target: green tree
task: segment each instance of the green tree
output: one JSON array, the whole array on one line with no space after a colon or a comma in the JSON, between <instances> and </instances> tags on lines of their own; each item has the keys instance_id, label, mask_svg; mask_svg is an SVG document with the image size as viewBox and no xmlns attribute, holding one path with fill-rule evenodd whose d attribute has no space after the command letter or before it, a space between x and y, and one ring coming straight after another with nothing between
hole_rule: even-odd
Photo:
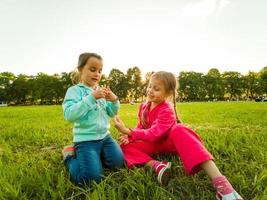
<instances>
[{"instance_id":1,"label":"green tree","mask_svg":"<svg viewBox=\"0 0 267 200\"><path fill-rule=\"evenodd\" d=\"M255 95L259 93L260 93L259 82L260 82L259 79L258 74L255 72L249 72L248 74L243 77L243 90L247 97L255 98Z\"/></svg>"},{"instance_id":2,"label":"green tree","mask_svg":"<svg viewBox=\"0 0 267 200\"><path fill-rule=\"evenodd\" d=\"M108 77L108 85L115 94L121 99L125 99L127 95L127 79L125 74L119 70L117 69L112 69Z\"/></svg>"},{"instance_id":3,"label":"green tree","mask_svg":"<svg viewBox=\"0 0 267 200\"><path fill-rule=\"evenodd\" d=\"M36 77L36 85L35 85L37 90L38 98L39 99L41 104L53 103L53 98L55 97L55 93L56 93L54 89L55 83L55 77L47 75L47 74L42 73L38 73Z\"/></svg>"},{"instance_id":4,"label":"green tree","mask_svg":"<svg viewBox=\"0 0 267 200\"><path fill-rule=\"evenodd\" d=\"M29 98L28 98L31 104L35 104L37 101L39 97L39 93L36 83L36 77L34 76L27 76L29 77L28 81L29 89Z\"/></svg>"},{"instance_id":5,"label":"green tree","mask_svg":"<svg viewBox=\"0 0 267 200\"><path fill-rule=\"evenodd\" d=\"M71 72L67 73L66 72L62 72L60 78L63 84L63 93L65 94L68 88L73 85L71 78Z\"/></svg>"},{"instance_id":6,"label":"green tree","mask_svg":"<svg viewBox=\"0 0 267 200\"><path fill-rule=\"evenodd\" d=\"M208 98L212 100L215 99L223 99L224 95L224 90L222 78L220 73L218 69L214 68L213 68L211 69L210 69L205 77L205 86L207 93Z\"/></svg>"},{"instance_id":7,"label":"green tree","mask_svg":"<svg viewBox=\"0 0 267 200\"><path fill-rule=\"evenodd\" d=\"M12 100L10 92L11 92L10 88L12 84L16 77L13 73L9 72L3 72L1 73L0 74L0 101L3 101L8 102Z\"/></svg>"},{"instance_id":8,"label":"green tree","mask_svg":"<svg viewBox=\"0 0 267 200\"><path fill-rule=\"evenodd\" d=\"M184 100L192 100L190 101L204 100L207 94L205 87L205 77L203 73L197 73L192 71L188 72L185 72L183 71L179 74L178 81L179 79L180 89L178 93L181 99L182 98Z\"/></svg>"},{"instance_id":9,"label":"green tree","mask_svg":"<svg viewBox=\"0 0 267 200\"><path fill-rule=\"evenodd\" d=\"M28 75L20 74L12 83L10 87L10 94L13 101L16 101L16 104L26 104L27 97L28 98L30 98L30 86L28 81L29 79Z\"/></svg>"},{"instance_id":10,"label":"green tree","mask_svg":"<svg viewBox=\"0 0 267 200\"><path fill-rule=\"evenodd\" d=\"M267 66L265 67L261 70L260 70L259 75L260 87L262 95L263 93L266 97L267 95Z\"/></svg>"},{"instance_id":11,"label":"green tree","mask_svg":"<svg viewBox=\"0 0 267 200\"><path fill-rule=\"evenodd\" d=\"M61 103L63 99L65 94L64 85L62 78L62 76L58 74L55 74L49 78L51 78L51 80L52 93L53 93L52 101L50 101L52 104L53 99L55 99L55 103L57 104Z\"/></svg>"},{"instance_id":12,"label":"green tree","mask_svg":"<svg viewBox=\"0 0 267 200\"><path fill-rule=\"evenodd\" d=\"M224 72L222 75L225 89L225 92L229 94L230 95L230 99L234 98L232 97L239 98L242 93L242 76L239 72L229 71L228 72Z\"/></svg>"},{"instance_id":13,"label":"green tree","mask_svg":"<svg viewBox=\"0 0 267 200\"><path fill-rule=\"evenodd\" d=\"M106 87L107 86L109 85L108 78L109 77L105 77L107 76L103 74L100 81L99 85L102 86Z\"/></svg>"},{"instance_id":14,"label":"green tree","mask_svg":"<svg viewBox=\"0 0 267 200\"><path fill-rule=\"evenodd\" d=\"M128 88L128 92L129 96L134 98L135 101L140 97L143 95L143 87L141 75L141 70L137 67L132 67L134 68L129 68L127 71L127 76Z\"/></svg>"}]
</instances>

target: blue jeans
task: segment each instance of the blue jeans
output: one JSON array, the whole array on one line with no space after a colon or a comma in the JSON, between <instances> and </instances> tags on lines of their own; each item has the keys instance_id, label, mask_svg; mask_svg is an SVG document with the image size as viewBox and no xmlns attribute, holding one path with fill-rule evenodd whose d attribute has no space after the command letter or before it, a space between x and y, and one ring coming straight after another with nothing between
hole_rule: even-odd
<instances>
[{"instance_id":1,"label":"blue jeans","mask_svg":"<svg viewBox=\"0 0 267 200\"><path fill-rule=\"evenodd\" d=\"M65 161L65 164L69 170L72 181L77 184L88 185L93 181L99 183L103 175L103 165L109 167L107 168L113 169L121 167L124 163L124 159L122 151L120 147L116 141L108 134L104 139L95 141L88 141L75 143L76 152L75 150L76 156L74 157L72 156L67 158Z\"/></svg>"}]
</instances>

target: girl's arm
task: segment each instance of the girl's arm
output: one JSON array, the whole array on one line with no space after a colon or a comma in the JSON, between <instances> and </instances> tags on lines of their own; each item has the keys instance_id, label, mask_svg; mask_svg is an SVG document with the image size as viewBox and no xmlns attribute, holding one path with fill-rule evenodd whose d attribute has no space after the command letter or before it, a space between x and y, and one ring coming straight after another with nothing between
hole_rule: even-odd
<instances>
[{"instance_id":1,"label":"girl's arm","mask_svg":"<svg viewBox=\"0 0 267 200\"><path fill-rule=\"evenodd\" d=\"M173 111L169 108L164 109L160 110L157 117L150 128L146 129L139 128L133 129L131 129L131 133L130 133L132 140L139 140L150 141L154 141L163 136L164 136L173 125L176 121L175 115Z\"/></svg>"},{"instance_id":2,"label":"girl's arm","mask_svg":"<svg viewBox=\"0 0 267 200\"><path fill-rule=\"evenodd\" d=\"M107 101L106 107L107 113L110 117L115 117L113 116L117 115L119 109L120 103L118 97L113 93L109 87L107 87L106 89L105 87L106 94L105 98Z\"/></svg>"},{"instance_id":3,"label":"girl's arm","mask_svg":"<svg viewBox=\"0 0 267 200\"><path fill-rule=\"evenodd\" d=\"M107 107L106 105L107 114L111 117L115 117L113 116L117 115L120 105L120 103L118 99L117 98L114 102L108 101L107 102Z\"/></svg>"},{"instance_id":4,"label":"girl's arm","mask_svg":"<svg viewBox=\"0 0 267 200\"><path fill-rule=\"evenodd\" d=\"M80 90L76 87L72 87L67 90L63 103L63 106L64 118L69 121L74 122L82 117L89 111L96 108L96 100L94 96L92 94L82 97L82 94Z\"/></svg>"},{"instance_id":5,"label":"girl's arm","mask_svg":"<svg viewBox=\"0 0 267 200\"><path fill-rule=\"evenodd\" d=\"M144 104L142 104L139 106L138 117L138 121L137 128L143 129L144 128L141 122L142 115L142 111L144 106Z\"/></svg>"}]
</instances>

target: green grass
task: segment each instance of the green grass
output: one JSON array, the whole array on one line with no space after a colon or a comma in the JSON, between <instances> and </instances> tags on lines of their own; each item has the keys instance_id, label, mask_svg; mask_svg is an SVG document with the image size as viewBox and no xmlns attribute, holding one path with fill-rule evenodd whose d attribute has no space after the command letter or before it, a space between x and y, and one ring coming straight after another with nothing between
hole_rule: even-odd
<instances>
[{"instance_id":1,"label":"green grass","mask_svg":"<svg viewBox=\"0 0 267 200\"><path fill-rule=\"evenodd\" d=\"M207 176L203 171L188 178L185 174L178 157L173 156L157 157L171 160L173 164L172 172L173 176L167 188L158 185L152 172L144 168L138 168L131 170L124 168L115 172L105 171L106 178L102 183L83 189L72 184L69 180L69 176L61 160L61 148L72 142L72 124L64 121L61 106L30 106L28 107L0 107L0 199L114 199L118 200L133 199L151 199L155 200L184 199L215 199L215 193ZM178 103L177 109L184 123L191 127L201 136L208 150L212 153L219 168L229 179L239 193L246 199L267 199L267 104L252 102L211 102L209 103ZM120 116L129 127L134 127L137 122L137 115L138 105L121 105ZM112 126L111 130L113 137L118 138L118 133Z\"/></svg>"}]
</instances>

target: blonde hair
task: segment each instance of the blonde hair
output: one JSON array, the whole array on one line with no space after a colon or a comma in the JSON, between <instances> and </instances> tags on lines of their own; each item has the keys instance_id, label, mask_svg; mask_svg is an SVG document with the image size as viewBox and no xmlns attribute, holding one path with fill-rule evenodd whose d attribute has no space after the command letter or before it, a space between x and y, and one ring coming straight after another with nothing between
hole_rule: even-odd
<instances>
[{"instance_id":1,"label":"blonde hair","mask_svg":"<svg viewBox=\"0 0 267 200\"><path fill-rule=\"evenodd\" d=\"M102 61L102 57L99 55L95 53L83 53L79 55L78 61L78 65L75 69L71 74L71 79L73 84L78 84L81 80L80 81L81 77L80 71L82 70L82 69L86 64L88 60L92 57L96 58Z\"/></svg>"},{"instance_id":2,"label":"blonde hair","mask_svg":"<svg viewBox=\"0 0 267 200\"><path fill-rule=\"evenodd\" d=\"M170 101L172 100L173 105L176 117L176 119L177 123L181 123L181 121L178 116L176 109L176 97L178 96L177 92L178 88L178 83L176 78L174 74L169 72L163 71L158 71L160 72L156 72L151 75L150 79L154 78L163 82L165 90L170 96Z\"/></svg>"}]
</instances>

